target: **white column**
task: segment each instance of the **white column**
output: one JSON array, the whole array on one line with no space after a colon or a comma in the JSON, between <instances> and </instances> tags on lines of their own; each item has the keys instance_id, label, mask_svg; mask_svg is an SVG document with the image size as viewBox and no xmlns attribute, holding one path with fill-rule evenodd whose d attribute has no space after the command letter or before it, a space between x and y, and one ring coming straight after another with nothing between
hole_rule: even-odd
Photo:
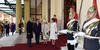
<instances>
[{"instance_id":1,"label":"white column","mask_svg":"<svg viewBox=\"0 0 100 50\"><path fill-rule=\"evenodd\" d=\"M81 21L80 23L81 27L83 23L86 19L87 17L87 12L89 8L93 5L93 0L83 0L83 3L81 12L80 21ZM77 13L79 14L81 3L82 0L77 0Z\"/></svg>"},{"instance_id":2,"label":"white column","mask_svg":"<svg viewBox=\"0 0 100 50\"><path fill-rule=\"evenodd\" d=\"M55 13L56 15L56 10L57 6L56 8L57 4L56 6L56 0L51 0L51 19L54 15Z\"/></svg>"},{"instance_id":3,"label":"white column","mask_svg":"<svg viewBox=\"0 0 100 50\"><path fill-rule=\"evenodd\" d=\"M26 32L26 25L30 17L30 0L24 0L24 13L25 11L24 16L24 32Z\"/></svg>"},{"instance_id":4,"label":"white column","mask_svg":"<svg viewBox=\"0 0 100 50\"><path fill-rule=\"evenodd\" d=\"M64 8L64 0L56 0L56 5L55 9L56 11L56 15L58 19L58 28L59 30L63 29L64 25L63 26L64 20L64 10L63 12Z\"/></svg>"},{"instance_id":5,"label":"white column","mask_svg":"<svg viewBox=\"0 0 100 50\"><path fill-rule=\"evenodd\" d=\"M47 22L48 20L48 0L42 0L42 19L45 18L46 18Z\"/></svg>"},{"instance_id":6,"label":"white column","mask_svg":"<svg viewBox=\"0 0 100 50\"><path fill-rule=\"evenodd\" d=\"M2 22L4 19L4 14L2 12Z\"/></svg>"},{"instance_id":7,"label":"white column","mask_svg":"<svg viewBox=\"0 0 100 50\"><path fill-rule=\"evenodd\" d=\"M58 20L58 25L57 23L58 30L63 29L64 25L64 0L51 0L51 19L54 15L55 14L56 15Z\"/></svg>"},{"instance_id":8,"label":"white column","mask_svg":"<svg viewBox=\"0 0 100 50\"><path fill-rule=\"evenodd\" d=\"M100 17L100 0L97 0L97 4L99 15Z\"/></svg>"},{"instance_id":9,"label":"white column","mask_svg":"<svg viewBox=\"0 0 100 50\"><path fill-rule=\"evenodd\" d=\"M20 31L19 30L19 25L20 19L22 16L22 9L21 4L21 0L16 0L16 32Z\"/></svg>"}]
</instances>

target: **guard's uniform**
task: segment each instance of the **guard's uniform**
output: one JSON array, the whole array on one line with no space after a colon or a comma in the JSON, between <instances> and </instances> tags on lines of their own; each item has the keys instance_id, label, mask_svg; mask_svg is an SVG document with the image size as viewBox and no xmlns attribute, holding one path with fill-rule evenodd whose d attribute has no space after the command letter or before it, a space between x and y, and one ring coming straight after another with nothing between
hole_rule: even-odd
<instances>
[{"instance_id":1,"label":"guard's uniform","mask_svg":"<svg viewBox=\"0 0 100 50\"><path fill-rule=\"evenodd\" d=\"M87 50L99 50L100 48L99 40L100 38L100 20L96 18L97 13L96 15L97 12L95 7L93 6L89 8L88 11L88 20L84 23L83 28L84 33L85 32L84 45L84 49ZM91 15L92 15L92 16L91 17Z\"/></svg>"},{"instance_id":2,"label":"guard's uniform","mask_svg":"<svg viewBox=\"0 0 100 50\"><path fill-rule=\"evenodd\" d=\"M94 19L91 20L87 22L83 25L83 30L86 34L86 36L90 36L91 37L86 37L84 40L84 46L85 50L99 50L100 49L99 40L100 39L91 38L94 37L100 37L100 23L99 19L94 18Z\"/></svg>"},{"instance_id":3,"label":"guard's uniform","mask_svg":"<svg viewBox=\"0 0 100 50\"><path fill-rule=\"evenodd\" d=\"M67 32L67 42L68 50L74 50L75 46L75 45L77 42L77 38L74 38L74 33L78 31L78 21L74 20L76 19L71 19L67 24L67 29L71 31L76 31L74 32Z\"/></svg>"}]
</instances>

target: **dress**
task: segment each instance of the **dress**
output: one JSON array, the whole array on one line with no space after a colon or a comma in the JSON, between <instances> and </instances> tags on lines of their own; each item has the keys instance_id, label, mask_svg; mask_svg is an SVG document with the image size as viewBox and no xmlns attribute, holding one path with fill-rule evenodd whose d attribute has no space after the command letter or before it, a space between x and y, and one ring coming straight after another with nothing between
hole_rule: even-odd
<instances>
[{"instance_id":1,"label":"dress","mask_svg":"<svg viewBox=\"0 0 100 50\"><path fill-rule=\"evenodd\" d=\"M50 28L50 40L56 40L57 38L56 31L57 33L57 26L55 22L53 23L51 23Z\"/></svg>"},{"instance_id":2,"label":"dress","mask_svg":"<svg viewBox=\"0 0 100 50\"><path fill-rule=\"evenodd\" d=\"M49 38L48 34L49 32L49 28L48 24L42 24L42 27L43 39L45 39Z\"/></svg>"},{"instance_id":3,"label":"dress","mask_svg":"<svg viewBox=\"0 0 100 50\"><path fill-rule=\"evenodd\" d=\"M13 24L15 23L11 24L11 32L15 32L15 24Z\"/></svg>"},{"instance_id":4,"label":"dress","mask_svg":"<svg viewBox=\"0 0 100 50\"><path fill-rule=\"evenodd\" d=\"M99 39L92 38L94 39L91 38L93 37L100 37L100 33L99 35L100 31L100 23L99 19L93 18L95 19L91 19L91 20L86 22L83 26L83 30L86 34L86 36L90 36L91 37L86 37L84 40L84 49L87 50L99 50L100 48Z\"/></svg>"}]
</instances>

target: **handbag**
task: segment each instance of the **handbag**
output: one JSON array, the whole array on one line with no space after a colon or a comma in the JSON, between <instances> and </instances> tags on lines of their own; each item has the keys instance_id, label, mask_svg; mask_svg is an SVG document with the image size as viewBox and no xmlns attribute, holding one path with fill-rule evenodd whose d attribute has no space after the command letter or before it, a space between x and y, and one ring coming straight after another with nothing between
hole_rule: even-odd
<instances>
[{"instance_id":1,"label":"handbag","mask_svg":"<svg viewBox=\"0 0 100 50\"><path fill-rule=\"evenodd\" d=\"M40 37L41 35L41 40L43 40L43 34L41 32L41 34Z\"/></svg>"}]
</instances>

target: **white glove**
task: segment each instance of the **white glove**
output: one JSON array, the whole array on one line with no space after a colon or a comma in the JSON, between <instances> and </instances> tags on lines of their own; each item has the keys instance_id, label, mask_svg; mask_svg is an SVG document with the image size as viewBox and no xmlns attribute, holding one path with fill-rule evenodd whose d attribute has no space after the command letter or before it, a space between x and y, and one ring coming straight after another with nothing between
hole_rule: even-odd
<instances>
[{"instance_id":1,"label":"white glove","mask_svg":"<svg viewBox=\"0 0 100 50\"><path fill-rule=\"evenodd\" d=\"M75 32L73 37L75 38L78 37L78 34L76 33Z\"/></svg>"},{"instance_id":2,"label":"white glove","mask_svg":"<svg viewBox=\"0 0 100 50\"><path fill-rule=\"evenodd\" d=\"M91 39L92 39L92 37L88 35L85 35L86 38Z\"/></svg>"},{"instance_id":3,"label":"white glove","mask_svg":"<svg viewBox=\"0 0 100 50\"><path fill-rule=\"evenodd\" d=\"M85 33L83 32L77 32L78 35L77 36L81 37L85 37Z\"/></svg>"},{"instance_id":4,"label":"white glove","mask_svg":"<svg viewBox=\"0 0 100 50\"><path fill-rule=\"evenodd\" d=\"M99 38L99 45L100 43L100 36Z\"/></svg>"}]
</instances>

